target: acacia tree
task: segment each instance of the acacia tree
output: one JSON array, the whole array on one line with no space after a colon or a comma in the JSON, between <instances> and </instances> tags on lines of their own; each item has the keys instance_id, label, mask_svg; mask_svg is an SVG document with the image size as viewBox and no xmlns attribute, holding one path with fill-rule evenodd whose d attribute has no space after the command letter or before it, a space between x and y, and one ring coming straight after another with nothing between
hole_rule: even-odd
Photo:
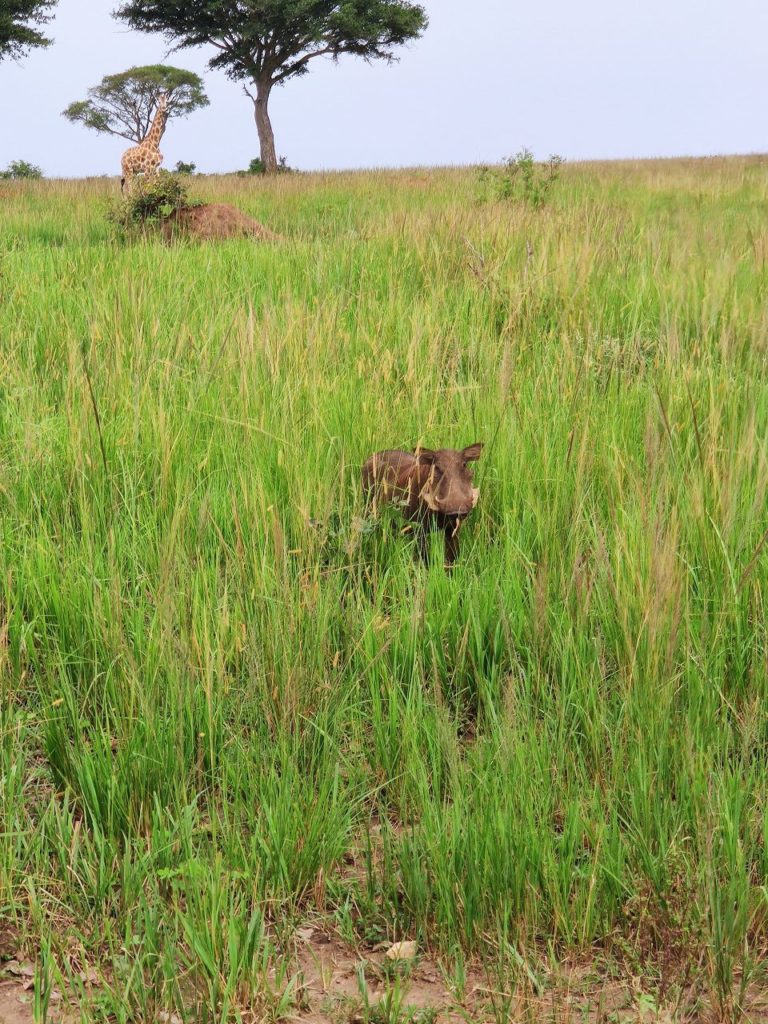
<instances>
[{"instance_id":1,"label":"acacia tree","mask_svg":"<svg viewBox=\"0 0 768 1024\"><path fill-rule=\"evenodd\" d=\"M160 97L164 92L168 97L168 118L182 117L209 103L200 77L193 72L165 65L153 65L133 68L117 74L105 76L99 85L88 90L88 99L74 102L63 111L63 116L74 123L79 123L98 132L115 135L137 143L145 139L153 120Z\"/></svg>"},{"instance_id":2,"label":"acacia tree","mask_svg":"<svg viewBox=\"0 0 768 1024\"><path fill-rule=\"evenodd\" d=\"M32 47L44 47L50 45L51 41L33 26L39 26L50 20L50 10L55 6L56 0L0 0L0 61L5 57L19 58Z\"/></svg>"},{"instance_id":3,"label":"acacia tree","mask_svg":"<svg viewBox=\"0 0 768 1024\"><path fill-rule=\"evenodd\" d=\"M345 53L360 56L369 61L380 59L393 62L395 48L420 35L428 25L424 7L409 0L184 0L123 0L115 15L137 30L162 33L176 50L210 43L218 51L209 62L209 67L223 69L231 79L252 83L256 94L244 87L253 103L263 165L267 173L277 172L276 150L268 106L272 88L307 72L311 60L324 55L336 60Z\"/></svg>"}]
</instances>

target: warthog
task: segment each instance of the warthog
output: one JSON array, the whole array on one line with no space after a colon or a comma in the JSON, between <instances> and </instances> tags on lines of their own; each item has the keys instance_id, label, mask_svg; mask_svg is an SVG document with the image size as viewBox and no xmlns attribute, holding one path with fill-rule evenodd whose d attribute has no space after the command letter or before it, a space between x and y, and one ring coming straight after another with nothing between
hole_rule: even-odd
<instances>
[{"instance_id":1,"label":"warthog","mask_svg":"<svg viewBox=\"0 0 768 1024\"><path fill-rule=\"evenodd\" d=\"M389 502L400 506L406 519L416 523L420 554L426 560L428 549L428 529L441 529L445 539L445 566L451 567L458 553L458 533L463 522L477 504L479 492L473 485L472 474L469 464L479 459L483 445L476 442L462 450L417 448L414 453L398 450L387 450L371 455L362 468L362 487L369 500Z\"/></svg>"}]
</instances>

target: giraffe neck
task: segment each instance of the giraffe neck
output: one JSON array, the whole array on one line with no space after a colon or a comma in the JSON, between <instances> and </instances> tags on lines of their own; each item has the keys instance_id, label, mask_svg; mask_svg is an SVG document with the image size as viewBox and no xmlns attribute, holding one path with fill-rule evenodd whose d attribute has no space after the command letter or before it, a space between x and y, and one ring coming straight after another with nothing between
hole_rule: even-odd
<instances>
[{"instance_id":1,"label":"giraffe neck","mask_svg":"<svg viewBox=\"0 0 768 1024\"><path fill-rule=\"evenodd\" d=\"M158 146L164 132L167 119L167 111L163 108L159 108L156 114L151 127L147 135L143 141L154 146Z\"/></svg>"}]
</instances>

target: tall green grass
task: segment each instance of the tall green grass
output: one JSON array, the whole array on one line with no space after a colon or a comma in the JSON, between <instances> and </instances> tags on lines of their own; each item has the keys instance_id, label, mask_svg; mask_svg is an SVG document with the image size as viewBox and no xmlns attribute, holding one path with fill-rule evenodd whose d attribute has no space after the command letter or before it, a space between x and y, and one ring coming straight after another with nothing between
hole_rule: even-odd
<instances>
[{"instance_id":1,"label":"tall green grass","mask_svg":"<svg viewBox=\"0 0 768 1024\"><path fill-rule=\"evenodd\" d=\"M414 937L441 957L476 957L499 969L587 950L701 963L721 1012L736 1017L766 942L768 656L766 631L768 439L768 189L761 160L569 166L547 209L477 203L472 171L285 176L278 180L194 179L200 198L233 202L284 236L278 244L171 245L113 240L102 209L113 182L0 184L0 496L0 911L86 1003L83 963L100 973L96 1010L126 1021L196 1006L200 1019L280 1018L292 1000L290 930L308 913L327 915L365 939ZM413 561L413 539L366 520L357 480L363 459L377 448L462 445L487 442L477 473L482 495L452 577Z\"/></svg>"}]
</instances>

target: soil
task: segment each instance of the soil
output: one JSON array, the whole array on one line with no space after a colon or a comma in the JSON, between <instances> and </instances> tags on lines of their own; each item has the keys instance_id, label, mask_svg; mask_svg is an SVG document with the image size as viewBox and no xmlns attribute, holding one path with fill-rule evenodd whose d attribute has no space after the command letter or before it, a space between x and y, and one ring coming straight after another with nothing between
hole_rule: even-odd
<instances>
[{"instance_id":1,"label":"soil","mask_svg":"<svg viewBox=\"0 0 768 1024\"><path fill-rule=\"evenodd\" d=\"M171 240L176 237L190 237L205 241L211 241L235 238L251 237L261 241L274 241L280 237L236 208L225 204L206 204L175 211L162 223L162 231L165 238Z\"/></svg>"},{"instance_id":2,"label":"soil","mask_svg":"<svg viewBox=\"0 0 768 1024\"><path fill-rule=\"evenodd\" d=\"M0 981L0 1024L34 1024L33 1001L33 988L30 983L16 980ZM61 993L54 991L49 1005L48 1024L74 1024L79 1019L74 1008L64 1003Z\"/></svg>"},{"instance_id":3,"label":"soil","mask_svg":"<svg viewBox=\"0 0 768 1024\"><path fill-rule=\"evenodd\" d=\"M495 977L476 969L466 968L462 992L452 985L448 968L427 955L414 960L412 968L400 972L402 1001L397 1021L418 1024L494 1024L502 1019L512 1024L535 1021L556 1024L718 1024L721 1017L700 985L674 986L664 999L640 978L622 971L608 970L589 960L561 964L555 975L539 979L539 988L520 980L513 993ZM360 953L321 929L303 928L297 932L296 959L300 981L298 1007L287 1019L302 1024L362 1024L366 1021L395 1020L374 1008L385 1005L387 992L392 990L396 973L384 950ZM745 1007L750 1024L768 1024L768 992L757 982L748 988ZM366 1014L358 978L364 974L370 1011Z\"/></svg>"},{"instance_id":4,"label":"soil","mask_svg":"<svg viewBox=\"0 0 768 1024\"><path fill-rule=\"evenodd\" d=\"M0 1024L32 1024L33 1018L31 993L25 991L21 985L10 982L0 984Z\"/></svg>"},{"instance_id":5,"label":"soil","mask_svg":"<svg viewBox=\"0 0 768 1024\"><path fill-rule=\"evenodd\" d=\"M304 928L297 933L295 955L298 974L294 1008L281 1020L300 1024L377 1024L382 1021L415 1024L497 1024L501 1019L510 1024L528 1024L535 1020L551 1024L720 1024L722 1018L700 986L677 990L662 1000L637 977L613 977L587 962L560 966L556 977L542 978L540 991L524 983L513 993L501 991L498 980L477 970L467 969L462 992L451 985L448 971L428 955L395 969L383 950L361 953L344 944L339 938L320 929ZM20 979L0 980L0 1024L34 1024L32 985ZM755 983L748 988L744 1018L752 1024L768 1024L768 994L763 984ZM74 1004L55 991L49 1011L48 1024L74 1024L80 1017ZM397 1013L385 1010L387 995L397 983L402 997ZM359 978L364 977L369 1009L365 1009ZM182 1021L174 1015L163 1014L161 1020Z\"/></svg>"},{"instance_id":6,"label":"soil","mask_svg":"<svg viewBox=\"0 0 768 1024\"><path fill-rule=\"evenodd\" d=\"M347 944L322 919L296 929L291 945L296 985L293 991L293 1005L280 1020L304 1024L440 1024L529 1024L533 1021L548 1024L719 1024L722 1020L704 978L681 970L681 979L661 994L651 977L636 976L633 970L588 958L563 962L550 974L518 978L516 985L467 964L460 989L448 965L426 953L408 961L390 959L393 950L387 941L369 950ZM0 963L0 1024L33 1024L33 969L30 961ZM747 987L744 1009L748 1024L768 1024L768 992L762 975ZM74 1024L81 1017L74 1001L57 990L53 992L48 1018L49 1024ZM180 1017L163 1013L158 1020L182 1023ZM251 1010L242 1020L256 1022Z\"/></svg>"}]
</instances>

